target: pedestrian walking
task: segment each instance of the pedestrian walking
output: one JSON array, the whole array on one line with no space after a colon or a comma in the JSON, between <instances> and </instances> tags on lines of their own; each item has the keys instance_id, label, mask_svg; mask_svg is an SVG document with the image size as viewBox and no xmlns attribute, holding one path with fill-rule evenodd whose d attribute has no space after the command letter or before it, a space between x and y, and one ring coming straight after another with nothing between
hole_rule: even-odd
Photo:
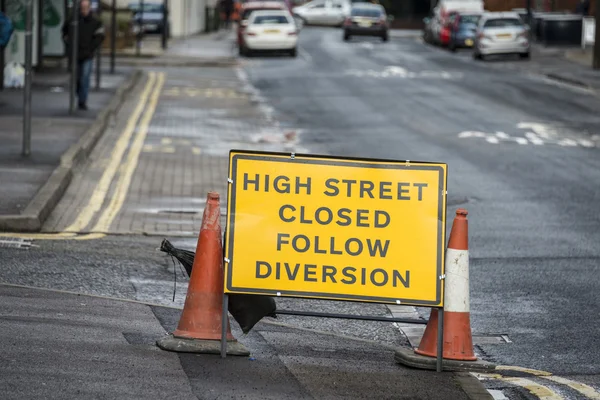
<instances>
[{"instance_id":1,"label":"pedestrian walking","mask_svg":"<svg viewBox=\"0 0 600 400\"><path fill-rule=\"evenodd\" d=\"M234 1L232 0L223 0L222 2L222 6L224 14L224 24L225 28L229 28L230 24L231 14L232 16L234 5Z\"/></svg>"},{"instance_id":2,"label":"pedestrian walking","mask_svg":"<svg viewBox=\"0 0 600 400\"><path fill-rule=\"evenodd\" d=\"M80 0L80 13L78 25L77 67L77 89L78 105L80 110L88 110L87 104L93 60L96 52L101 45L105 36L104 27L101 21L92 14L89 0ZM62 28L63 39L67 47L69 56L72 54L71 49L72 39L70 35L71 28L70 25L71 18L67 18Z\"/></svg>"}]
</instances>

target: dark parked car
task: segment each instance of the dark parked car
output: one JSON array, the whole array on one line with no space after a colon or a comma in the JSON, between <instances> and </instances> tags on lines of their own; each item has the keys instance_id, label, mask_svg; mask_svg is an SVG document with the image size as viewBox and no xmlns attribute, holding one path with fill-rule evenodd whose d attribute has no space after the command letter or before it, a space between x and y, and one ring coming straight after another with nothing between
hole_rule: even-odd
<instances>
[{"instance_id":1,"label":"dark parked car","mask_svg":"<svg viewBox=\"0 0 600 400\"><path fill-rule=\"evenodd\" d=\"M377 4L361 3L357 3L352 6L350 16L343 22L344 36L344 40L348 40L353 36L376 36L381 37L383 41L387 41L389 28L388 23L389 21L383 6Z\"/></svg>"},{"instance_id":2,"label":"dark parked car","mask_svg":"<svg viewBox=\"0 0 600 400\"><path fill-rule=\"evenodd\" d=\"M134 29L137 29L141 22L143 33L147 33L162 34L164 29L164 21L163 17L164 13L164 5L162 3L144 1L143 10L141 10L140 3L136 2L129 3L128 8L133 11L133 17ZM169 26L167 21L166 31L169 36Z\"/></svg>"},{"instance_id":3,"label":"dark parked car","mask_svg":"<svg viewBox=\"0 0 600 400\"><path fill-rule=\"evenodd\" d=\"M448 46L451 51L456 51L457 48L472 48L475 42L477 27L481 14L462 14L456 13L451 20L449 28L450 30L450 36Z\"/></svg>"}]
</instances>

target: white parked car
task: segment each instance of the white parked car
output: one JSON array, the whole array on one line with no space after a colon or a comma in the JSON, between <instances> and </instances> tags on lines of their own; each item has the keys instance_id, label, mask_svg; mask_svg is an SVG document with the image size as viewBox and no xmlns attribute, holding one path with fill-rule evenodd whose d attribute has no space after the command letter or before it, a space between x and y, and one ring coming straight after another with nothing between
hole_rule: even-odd
<instances>
[{"instance_id":1,"label":"white parked car","mask_svg":"<svg viewBox=\"0 0 600 400\"><path fill-rule=\"evenodd\" d=\"M296 7L293 10L294 15L301 19L304 24L322 25L341 26L346 18L350 16L352 5L351 0L314 0L300 6Z\"/></svg>"},{"instance_id":2,"label":"white parked car","mask_svg":"<svg viewBox=\"0 0 600 400\"><path fill-rule=\"evenodd\" d=\"M261 50L280 51L285 51L295 58L297 54L298 30L293 16L286 10L265 10L261 11L255 11L251 13L246 27L243 32L243 39L240 43L240 55L248 55L252 52Z\"/></svg>"},{"instance_id":3,"label":"white parked car","mask_svg":"<svg viewBox=\"0 0 600 400\"><path fill-rule=\"evenodd\" d=\"M507 12L494 12L492 13L485 13L480 19L477 30L475 40L473 56L476 59L484 59L487 55L508 54L517 54L522 58L530 58L530 50L529 29L523 22L517 13Z\"/></svg>"}]
</instances>

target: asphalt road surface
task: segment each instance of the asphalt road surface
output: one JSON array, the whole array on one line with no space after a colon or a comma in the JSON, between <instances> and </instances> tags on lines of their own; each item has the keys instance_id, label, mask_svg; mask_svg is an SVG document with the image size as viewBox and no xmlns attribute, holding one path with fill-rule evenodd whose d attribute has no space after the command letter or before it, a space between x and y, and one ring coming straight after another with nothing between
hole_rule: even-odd
<instances>
[{"instance_id":1,"label":"asphalt road surface","mask_svg":"<svg viewBox=\"0 0 600 400\"><path fill-rule=\"evenodd\" d=\"M597 333L599 292L597 288L600 254L600 217L597 201L600 197L600 151L600 99L587 91L551 82L543 77L502 68L503 62L482 63L472 60L468 53L455 54L425 45L417 38L392 39L388 44L374 38L357 38L345 44L338 29L305 28L300 36L301 51L297 62L284 57L251 58L246 70L248 79L276 109L278 119L300 130L302 144L313 152L349 156L447 162L449 166L448 193L448 224L457 206L469 210L471 270L471 316L474 335L507 335L510 344L479 344L476 349L483 358L505 365L539 369L598 386L600 343ZM564 393L576 397L579 393Z\"/></svg>"}]
</instances>

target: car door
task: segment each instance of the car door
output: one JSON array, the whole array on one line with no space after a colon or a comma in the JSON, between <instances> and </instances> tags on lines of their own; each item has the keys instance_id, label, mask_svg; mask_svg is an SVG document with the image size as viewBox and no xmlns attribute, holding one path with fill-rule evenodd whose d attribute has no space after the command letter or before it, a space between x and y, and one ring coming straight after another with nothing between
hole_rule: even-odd
<instances>
[{"instance_id":1,"label":"car door","mask_svg":"<svg viewBox=\"0 0 600 400\"><path fill-rule=\"evenodd\" d=\"M327 23L333 25L341 24L344 20L345 16L345 10L344 3L340 1L334 1L329 1L328 19Z\"/></svg>"},{"instance_id":2,"label":"car door","mask_svg":"<svg viewBox=\"0 0 600 400\"><path fill-rule=\"evenodd\" d=\"M326 1L314 1L306 5L305 11L302 15L308 23L315 24L321 24L326 22Z\"/></svg>"}]
</instances>

